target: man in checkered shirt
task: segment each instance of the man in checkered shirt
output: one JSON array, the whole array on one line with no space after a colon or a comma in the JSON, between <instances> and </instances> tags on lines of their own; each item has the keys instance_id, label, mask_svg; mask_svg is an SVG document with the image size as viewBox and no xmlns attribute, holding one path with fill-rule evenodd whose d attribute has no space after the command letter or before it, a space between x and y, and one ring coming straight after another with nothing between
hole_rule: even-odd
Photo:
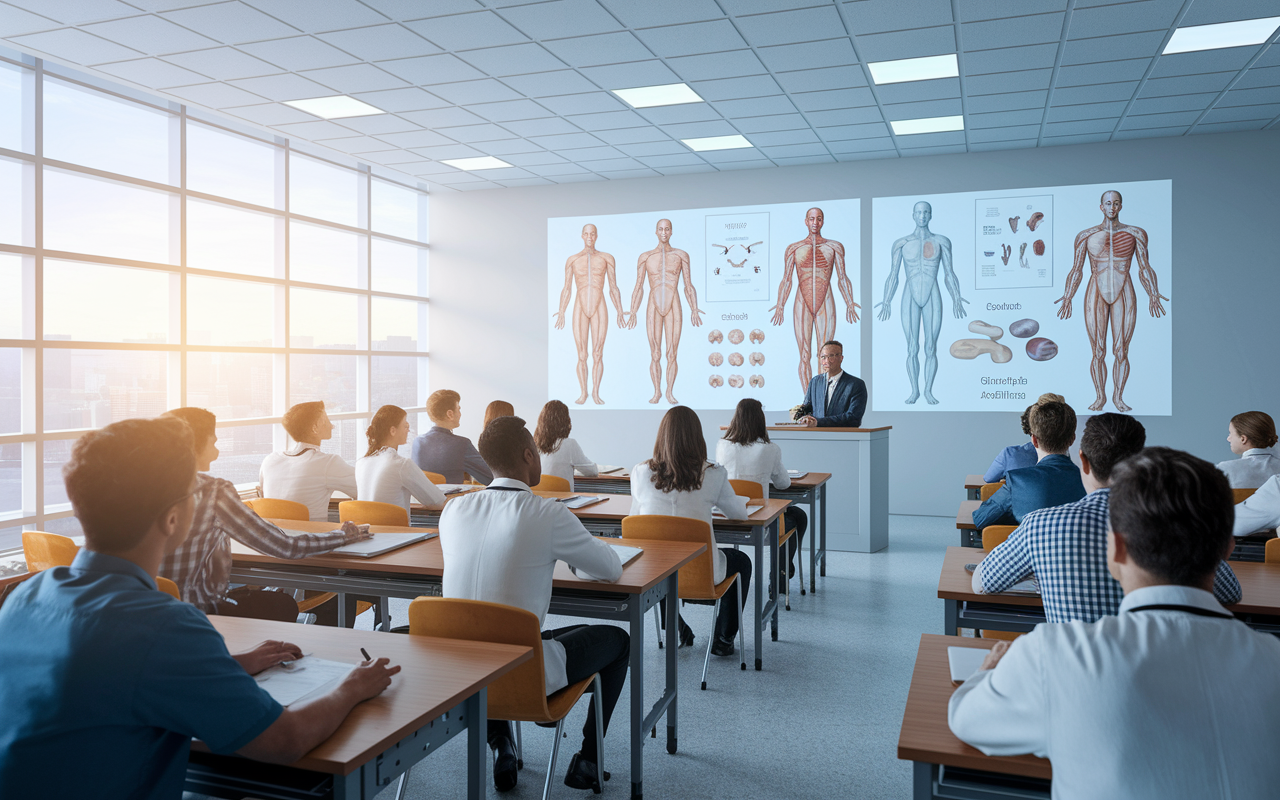
<instances>
[{"instance_id":1,"label":"man in checkered shirt","mask_svg":"<svg viewBox=\"0 0 1280 800\"><path fill-rule=\"evenodd\" d=\"M1145 429L1134 417L1113 413L1092 416L1086 424L1080 446L1082 480L1089 494L1077 502L1039 510L1029 514L1007 540L984 558L972 576L972 589L979 594L1000 593L1033 574L1037 577L1048 622L1091 621L1117 614L1124 594L1120 584L1110 575L1107 566L1107 541L1110 479L1114 466L1145 447ZM1214 597L1225 606L1240 601L1242 590L1230 566L1224 561L1218 565L1214 585Z\"/></svg>"}]
</instances>

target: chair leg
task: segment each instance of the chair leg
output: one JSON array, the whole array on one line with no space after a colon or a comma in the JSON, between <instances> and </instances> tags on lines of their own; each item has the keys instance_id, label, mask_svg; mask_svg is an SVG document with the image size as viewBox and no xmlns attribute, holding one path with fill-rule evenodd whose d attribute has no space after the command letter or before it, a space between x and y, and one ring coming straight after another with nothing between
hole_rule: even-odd
<instances>
[{"instance_id":1,"label":"chair leg","mask_svg":"<svg viewBox=\"0 0 1280 800\"><path fill-rule=\"evenodd\" d=\"M737 598L739 613L739 650L741 662L739 668L743 671L747 670L745 659L745 626L743 623L744 610L743 606L742 589L743 585L740 575L737 575L735 590L737 594Z\"/></svg>"},{"instance_id":2,"label":"chair leg","mask_svg":"<svg viewBox=\"0 0 1280 800\"><path fill-rule=\"evenodd\" d=\"M405 771L400 777L395 796L395 800L404 800L407 790L408 781L411 768Z\"/></svg>"},{"instance_id":3,"label":"chair leg","mask_svg":"<svg viewBox=\"0 0 1280 800\"><path fill-rule=\"evenodd\" d=\"M785 600L785 610L791 611L789 592L790 582L788 575L788 563L786 557L786 544L779 551L779 559L781 563L778 572L779 578L783 583L783 589Z\"/></svg>"},{"instance_id":4,"label":"chair leg","mask_svg":"<svg viewBox=\"0 0 1280 800\"><path fill-rule=\"evenodd\" d=\"M714 631L721 600L717 599L713 607L713 628L708 637L707 647L704 659L704 665L701 682L701 689L705 691L707 685L706 678L709 661L710 651L712 643L715 639Z\"/></svg>"},{"instance_id":5,"label":"chair leg","mask_svg":"<svg viewBox=\"0 0 1280 800\"><path fill-rule=\"evenodd\" d=\"M596 725L597 753L597 782L602 789L608 774L604 769L603 755L604 749L603 714L602 705L603 700L602 685L598 672L593 679L593 699L594 713Z\"/></svg>"},{"instance_id":6,"label":"chair leg","mask_svg":"<svg viewBox=\"0 0 1280 800\"><path fill-rule=\"evenodd\" d=\"M378 608L381 619L381 630L384 632L390 632L392 628L390 612L389 598L385 596L379 598L379 604Z\"/></svg>"},{"instance_id":7,"label":"chair leg","mask_svg":"<svg viewBox=\"0 0 1280 800\"><path fill-rule=\"evenodd\" d=\"M655 628L658 646L659 649L663 649L664 645L662 634L662 629L660 621L660 616L659 605L653 606Z\"/></svg>"},{"instance_id":8,"label":"chair leg","mask_svg":"<svg viewBox=\"0 0 1280 800\"><path fill-rule=\"evenodd\" d=\"M801 596L805 596L806 592L803 568L803 562L804 560L802 551L801 542L797 541L797 562L799 566L798 572L800 579Z\"/></svg>"},{"instance_id":9,"label":"chair leg","mask_svg":"<svg viewBox=\"0 0 1280 800\"><path fill-rule=\"evenodd\" d=\"M560 743L563 734L564 720L563 718L557 722L555 733L555 739L549 761L546 779L544 785L543 800L548 800L550 787L553 775L555 771Z\"/></svg>"},{"instance_id":10,"label":"chair leg","mask_svg":"<svg viewBox=\"0 0 1280 800\"><path fill-rule=\"evenodd\" d=\"M514 721L514 733L517 752L517 766L518 770L523 768L521 725L520 721Z\"/></svg>"}]
</instances>

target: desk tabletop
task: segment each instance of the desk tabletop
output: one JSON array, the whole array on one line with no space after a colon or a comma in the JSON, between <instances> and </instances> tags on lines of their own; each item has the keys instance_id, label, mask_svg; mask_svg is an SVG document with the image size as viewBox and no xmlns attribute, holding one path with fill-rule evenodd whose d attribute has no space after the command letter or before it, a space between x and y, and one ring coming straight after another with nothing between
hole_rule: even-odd
<instances>
[{"instance_id":1,"label":"desk tabletop","mask_svg":"<svg viewBox=\"0 0 1280 800\"><path fill-rule=\"evenodd\" d=\"M223 636L230 651L239 652L271 638L295 643L305 652L326 659L354 664L361 662L360 647L366 647L374 657L386 657L403 668L384 693L355 707L333 736L291 766L317 772L346 775L482 688L532 657L530 647L404 635L399 636L350 629L211 615L210 621Z\"/></svg>"},{"instance_id":2,"label":"desk tabletop","mask_svg":"<svg viewBox=\"0 0 1280 800\"><path fill-rule=\"evenodd\" d=\"M981 474L970 474L966 476L964 488L967 490L981 488L985 483Z\"/></svg>"},{"instance_id":3,"label":"desk tabletop","mask_svg":"<svg viewBox=\"0 0 1280 800\"><path fill-rule=\"evenodd\" d=\"M833 432L874 432L891 430L893 426L885 426L868 428L848 427L811 427L793 423L785 424L766 425L766 429L772 431L807 431L828 433ZM720 430L727 430L728 426L721 426Z\"/></svg>"},{"instance_id":4,"label":"desk tabletop","mask_svg":"<svg viewBox=\"0 0 1280 800\"><path fill-rule=\"evenodd\" d=\"M987 756L957 738L950 730L947 720L948 703L956 687L951 681L947 647L952 646L991 649L996 641L927 634L923 633L912 677L897 749L897 758L962 768L1045 779L1052 778L1050 761L1031 755L1004 757Z\"/></svg>"},{"instance_id":5,"label":"desk tabletop","mask_svg":"<svg viewBox=\"0 0 1280 800\"><path fill-rule=\"evenodd\" d=\"M813 488L821 485L832 479L832 473L816 472L808 472L802 477L792 479L790 488L803 489ZM616 481L630 484L630 469L623 469L621 471L589 477L585 476L575 476L579 479L592 480ZM774 489L773 491L786 491Z\"/></svg>"},{"instance_id":6,"label":"desk tabletop","mask_svg":"<svg viewBox=\"0 0 1280 800\"><path fill-rule=\"evenodd\" d=\"M585 496L605 498L604 502L598 503L579 509L573 509L573 513L581 519L620 520L630 515L632 497L628 494L597 494L586 492L553 492L534 490L535 494L548 498L565 498L579 496ZM764 507L752 513L744 520L737 520L716 518L714 522L718 525L740 525L746 522L756 525L766 525L772 523L790 504L789 499L771 498L767 500L752 500L748 503L756 504L763 503Z\"/></svg>"},{"instance_id":7,"label":"desk tabletop","mask_svg":"<svg viewBox=\"0 0 1280 800\"><path fill-rule=\"evenodd\" d=\"M982 502L978 500L965 500L960 503L959 509L956 518L956 529L965 529L976 530L977 528L973 521L973 515Z\"/></svg>"}]
</instances>

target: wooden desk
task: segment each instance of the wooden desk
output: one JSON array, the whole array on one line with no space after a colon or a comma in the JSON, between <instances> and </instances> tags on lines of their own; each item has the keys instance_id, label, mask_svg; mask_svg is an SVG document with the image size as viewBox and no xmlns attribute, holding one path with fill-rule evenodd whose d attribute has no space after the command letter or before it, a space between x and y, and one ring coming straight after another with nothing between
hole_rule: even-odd
<instances>
[{"instance_id":1,"label":"wooden desk","mask_svg":"<svg viewBox=\"0 0 1280 800\"><path fill-rule=\"evenodd\" d=\"M580 580L562 563L555 567L550 612L554 614L626 622L631 639L629 684L631 689L630 738L632 797L642 795L643 745L646 734L667 715L667 751L674 754L677 744L677 647L666 647L665 688L660 698L646 711L644 692L644 615L659 602L667 603L667 642L678 642L678 569L706 551L705 545L680 542L636 541L645 553L624 567L623 575L617 583ZM233 540L233 582L410 599L425 595L438 595L445 565L438 537L369 559L330 554L291 561L265 556ZM330 529L327 523L271 520L286 530L317 531ZM421 532L421 528L371 527L376 532Z\"/></svg>"},{"instance_id":2,"label":"wooden desk","mask_svg":"<svg viewBox=\"0 0 1280 800\"><path fill-rule=\"evenodd\" d=\"M336 661L358 663L361 645L403 669L380 696L359 704L330 738L291 766L268 765L233 755L214 755L195 742L189 761L185 790L218 796L240 796L244 793L275 797L296 797L300 771L310 774L307 797L368 800L456 734L467 731L468 798L485 798L487 783L486 686L533 656L529 647L413 636L388 636L362 631L260 620L213 616L209 620L224 637L230 651L245 650L268 638L297 643L305 652Z\"/></svg>"},{"instance_id":3,"label":"wooden desk","mask_svg":"<svg viewBox=\"0 0 1280 800\"><path fill-rule=\"evenodd\" d=\"M966 500L961 502L956 518L956 527L960 532L960 547L981 547L981 533L973 522L973 515L982 502L977 500Z\"/></svg>"},{"instance_id":4,"label":"wooden desk","mask_svg":"<svg viewBox=\"0 0 1280 800\"><path fill-rule=\"evenodd\" d=\"M975 799L1048 798L1050 794L1051 765L1047 760L1030 755L1007 757L987 756L958 739L950 730L947 720L948 703L956 687L951 681L947 650L949 646L991 649L995 641L924 634L921 639L904 714L897 751L898 759L913 761L913 800L962 797Z\"/></svg>"},{"instance_id":5,"label":"wooden desk","mask_svg":"<svg viewBox=\"0 0 1280 800\"><path fill-rule=\"evenodd\" d=\"M981 487L985 484L982 474L968 474L965 479L966 499L971 500L979 500Z\"/></svg>"}]
</instances>

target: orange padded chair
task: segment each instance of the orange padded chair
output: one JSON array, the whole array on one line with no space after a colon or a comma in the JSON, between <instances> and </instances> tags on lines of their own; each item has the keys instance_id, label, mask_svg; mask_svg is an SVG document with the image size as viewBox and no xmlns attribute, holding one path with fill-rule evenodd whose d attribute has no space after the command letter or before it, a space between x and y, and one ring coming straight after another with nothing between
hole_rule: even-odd
<instances>
[{"instance_id":1,"label":"orange padded chair","mask_svg":"<svg viewBox=\"0 0 1280 800\"><path fill-rule=\"evenodd\" d=\"M764 500L763 485L757 482L739 479L730 479L730 483L736 494L746 497L750 500ZM780 555L780 560L784 560L785 546L798 530L794 528L787 529L784 522L778 543ZM788 576L783 582L786 610L790 610L789 590L790 580ZM803 568L803 557L798 557L801 594L805 595Z\"/></svg>"},{"instance_id":2,"label":"orange padded chair","mask_svg":"<svg viewBox=\"0 0 1280 800\"><path fill-rule=\"evenodd\" d=\"M1005 485L1005 481L1002 480L994 483L987 483L980 487L980 499L983 503L990 498L995 492Z\"/></svg>"},{"instance_id":3,"label":"orange padded chair","mask_svg":"<svg viewBox=\"0 0 1280 800\"><path fill-rule=\"evenodd\" d=\"M1264 553L1264 563L1280 563L1280 538L1267 540Z\"/></svg>"},{"instance_id":4,"label":"orange padded chair","mask_svg":"<svg viewBox=\"0 0 1280 800\"><path fill-rule=\"evenodd\" d=\"M33 573L57 566L70 566L80 548L70 537L38 531L23 531L22 536L23 549L28 571Z\"/></svg>"},{"instance_id":5,"label":"orange padded chair","mask_svg":"<svg viewBox=\"0 0 1280 800\"><path fill-rule=\"evenodd\" d=\"M339 514L341 522L353 521L359 524L382 525L408 527L410 522L408 510L395 504L372 501L352 501L339 502Z\"/></svg>"},{"instance_id":6,"label":"orange padded chair","mask_svg":"<svg viewBox=\"0 0 1280 800\"><path fill-rule=\"evenodd\" d=\"M158 575L156 578L157 589L166 593L179 600L181 599L178 587L176 583L170 579Z\"/></svg>"},{"instance_id":7,"label":"orange padded chair","mask_svg":"<svg viewBox=\"0 0 1280 800\"><path fill-rule=\"evenodd\" d=\"M439 473L423 470L424 474L427 478L430 481L434 484L438 485L447 483L445 476Z\"/></svg>"},{"instance_id":8,"label":"orange padded chair","mask_svg":"<svg viewBox=\"0 0 1280 800\"><path fill-rule=\"evenodd\" d=\"M1254 494L1258 490L1251 488L1238 488L1233 490L1233 502L1236 504L1242 503Z\"/></svg>"},{"instance_id":9,"label":"orange padded chair","mask_svg":"<svg viewBox=\"0 0 1280 800\"><path fill-rule=\"evenodd\" d=\"M257 515L265 519L283 519L301 521L306 521L310 519L309 510L306 506L298 502L281 499L269 498L257 498L244 501Z\"/></svg>"},{"instance_id":10,"label":"orange padded chair","mask_svg":"<svg viewBox=\"0 0 1280 800\"><path fill-rule=\"evenodd\" d=\"M713 554L716 545L710 526L701 520L663 515L632 515L622 519L622 539L693 542L707 545L707 550L678 571L678 597L683 600L714 600L713 620L717 617L721 601L731 588L735 588L740 618L739 637L740 670L746 670L745 653L745 621L742 617L742 586L737 573L718 584L714 582ZM709 635L702 676L701 689L706 690L706 677L713 634Z\"/></svg>"},{"instance_id":11,"label":"orange padded chair","mask_svg":"<svg viewBox=\"0 0 1280 800\"><path fill-rule=\"evenodd\" d=\"M539 483L532 488L543 491L554 492L571 492L572 488L568 480L560 477L548 474L542 474Z\"/></svg>"},{"instance_id":12,"label":"orange padded chair","mask_svg":"<svg viewBox=\"0 0 1280 800\"><path fill-rule=\"evenodd\" d=\"M410 635L416 635L524 646L532 648L533 658L488 685L487 710L489 718L516 722L517 757L519 765L523 763L518 723L525 721L543 724L555 723L555 737L544 784L543 799L548 797L566 717L589 688L595 695L594 707L597 739L597 780L602 787L610 775L604 770L602 690L598 673L547 696L541 632L537 617L527 610L489 602L449 598L419 597L411 602L409 609Z\"/></svg>"},{"instance_id":13,"label":"orange padded chair","mask_svg":"<svg viewBox=\"0 0 1280 800\"><path fill-rule=\"evenodd\" d=\"M1018 526L1016 525L990 525L982 530L982 547L985 552L989 553L1005 541Z\"/></svg>"}]
</instances>

